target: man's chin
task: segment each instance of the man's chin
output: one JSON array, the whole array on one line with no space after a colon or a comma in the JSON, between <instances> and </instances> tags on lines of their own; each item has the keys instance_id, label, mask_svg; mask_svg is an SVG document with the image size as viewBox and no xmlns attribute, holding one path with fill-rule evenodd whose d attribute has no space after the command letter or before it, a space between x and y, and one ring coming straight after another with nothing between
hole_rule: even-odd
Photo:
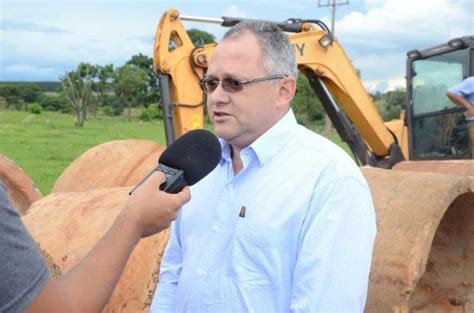
<instances>
[{"instance_id":1,"label":"man's chin","mask_svg":"<svg viewBox=\"0 0 474 313\"><path fill-rule=\"evenodd\" d=\"M233 136L232 132L228 129L219 125L214 125L214 131L216 136L227 141L231 139Z\"/></svg>"}]
</instances>

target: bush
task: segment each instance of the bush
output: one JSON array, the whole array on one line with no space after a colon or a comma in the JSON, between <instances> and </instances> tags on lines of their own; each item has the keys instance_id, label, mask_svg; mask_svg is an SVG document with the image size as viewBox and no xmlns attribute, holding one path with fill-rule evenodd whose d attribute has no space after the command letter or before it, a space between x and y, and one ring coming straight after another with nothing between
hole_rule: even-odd
<instances>
[{"instance_id":1,"label":"bush","mask_svg":"<svg viewBox=\"0 0 474 313\"><path fill-rule=\"evenodd\" d=\"M102 112L107 116L114 116L115 114L114 108L110 105L107 105L102 107Z\"/></svg>"},{"instance_id":2,"label":"bush","mask_svg":"<svg viewBox=\"0 0 474 313\"><path fill-rule=\"evenodd\" d=\"M0 83L0 96L6 99L9 107L13 107L18 110L22 110L27 109L24 103L32 103L38 101L41 94L41 89L36 85L32 83Z\"/></svg>"},{"instance_id":3,"label":"bush","mask_svg":"<svg viewBox=\"0 0 474 313\"><path fill-rule=\"evenodd\" d=\"M43 94L40 98L39 103L45 111L57 111L63 113L69 113L70 110L66 99L61 95L53 95Z\"/></svg>"},{"instance_id":4,"label":"bush","mask_svg":"<svg viewBox=\"0 0 474 313\"><path fill-rule=\"evenodd\" d=\"M157 107L153 105L151 105L142 112L139 118L143 121L150 121L154 119L156 119L160 117L160 115L159 111Z\"/></svg>"},{"instance_id":5,"label":"bush","mask_svg":"<svg viewBox=\"0 0 474 313\"><path fill-rule=\"evenodd\" d=\"M32 103L28 105L28 111L30 111L30 113L35 114L41 114L42 112L42 108L39 104L35 103Z\"/></svg>"},{"instance_id":6,"label":"bush","mask_svg":"<svg viewBox=\"0 0 474 313\"><path fill-rule=\"evenodd\" d=\"M111 99L110 104L112 106L113 110L115 116L121 116L124 110L124 104L121 98L115 96Z\"/></svg>"}]
</instances>

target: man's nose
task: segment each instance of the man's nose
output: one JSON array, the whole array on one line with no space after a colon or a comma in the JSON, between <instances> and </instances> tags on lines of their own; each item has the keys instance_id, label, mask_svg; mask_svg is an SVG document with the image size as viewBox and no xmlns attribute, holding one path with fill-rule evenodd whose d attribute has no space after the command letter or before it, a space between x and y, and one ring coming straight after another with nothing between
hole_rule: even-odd
<instances>
[{"instance_id":1,"label":"man's nose","mask_svg":"<svg viewBox=\"0 0 474 313\"><path fill-rule=\"evenodd\" d=\"M212 101L211 102L215 104L226 103L229 101L229 93L225 91L224 90L222 87L222 82L220 82L214 91L210 93L208 93L208 99Z\"/></svg>"}]
</instances>

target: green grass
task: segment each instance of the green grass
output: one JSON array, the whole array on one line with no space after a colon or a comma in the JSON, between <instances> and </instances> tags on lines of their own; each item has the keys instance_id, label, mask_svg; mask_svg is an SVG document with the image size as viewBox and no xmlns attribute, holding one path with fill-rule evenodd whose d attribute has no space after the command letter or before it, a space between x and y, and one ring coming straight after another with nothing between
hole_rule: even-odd
<instances>
[{"instance_id":1,"label":"green grass","mask_svg":"<svg viewBox=\"0 0 474 313\"><path fill-rule=\"evenodd\" d=\"M2 110L0 114L0 153L11 159L29 175L43 194L49 194L56 180L68 165L85 151L98 144L113 140L126 139L143 139L152 140L165 145L163 122L159 121L155 122L145 122L135 121L129 122L122 118L102 117L88 119L83 128L75 127L75 116L53 112L44 112L38 116L26 112L10 111Z\"/></svg>"},{"instance_id":2,"label":"green grass","mask_svg":"<svg viewBox=\"0 0 474 313\"><path fill-rule=\"evenodd\" d=\"M29 175L44 195L49 194L55 182L67 166L83 153L94 146L111 140L128 139L141 139L152 140L165 146L164 127L162 121L150 122L141 122L136 119L129 123L126 118L116 117L102 117L88 119L83 128L75 128L75 116L53 112L44 112L38 116L25 112L0 110L0 153L11 159ZM341 142L338 134L334 131L330 138L349 152L347 145ZM323 127L319 124L314 124L313 130L317 131Z\"/></svg>"}]
</instances>

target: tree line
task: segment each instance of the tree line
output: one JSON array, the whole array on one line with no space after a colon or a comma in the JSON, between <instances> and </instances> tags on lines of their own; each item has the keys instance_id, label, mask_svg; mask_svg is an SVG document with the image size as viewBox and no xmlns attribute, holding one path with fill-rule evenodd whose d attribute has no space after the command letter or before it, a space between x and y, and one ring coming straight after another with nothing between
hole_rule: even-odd
<instances>
[{"instance_id":1,"label":"tree line","mask_svg":"<svg viewBox=\"0 0 474 313\"><path fill-rule=\"evenodd\" d=\"M5 107L21 110L29 110L34 113L38 113L44 110L74 114L76 118L76 125L81 128L89 115L96 116L99 110L104 114L112 116L121 115L125 112L130 121L132 107L140 107L144 109L140 117L143 120L162 118L162 111L159 104L161 99L157 82L157 78L153 70L153 60L149 57L142 54L132 56L122 67L116 67L112 64L98 65L87 63L80 63L75 70L68 71L59 78L59 83L50 82L30 83L0 83L0 97L5 98ZM307 126L311 126L321 121L325 114L323 107L313 91L308 80L304 75L300 74L297 81L297 90L292 105L297 121ZM398 118L400 112L405 106L405 93L402 89L383 93L378 93L371 95L384 120ZM212 34L191 28L188 33L195 46L216 42ZM51 92L55 87L57 92Z\"/></svg>"}]
</instances>

